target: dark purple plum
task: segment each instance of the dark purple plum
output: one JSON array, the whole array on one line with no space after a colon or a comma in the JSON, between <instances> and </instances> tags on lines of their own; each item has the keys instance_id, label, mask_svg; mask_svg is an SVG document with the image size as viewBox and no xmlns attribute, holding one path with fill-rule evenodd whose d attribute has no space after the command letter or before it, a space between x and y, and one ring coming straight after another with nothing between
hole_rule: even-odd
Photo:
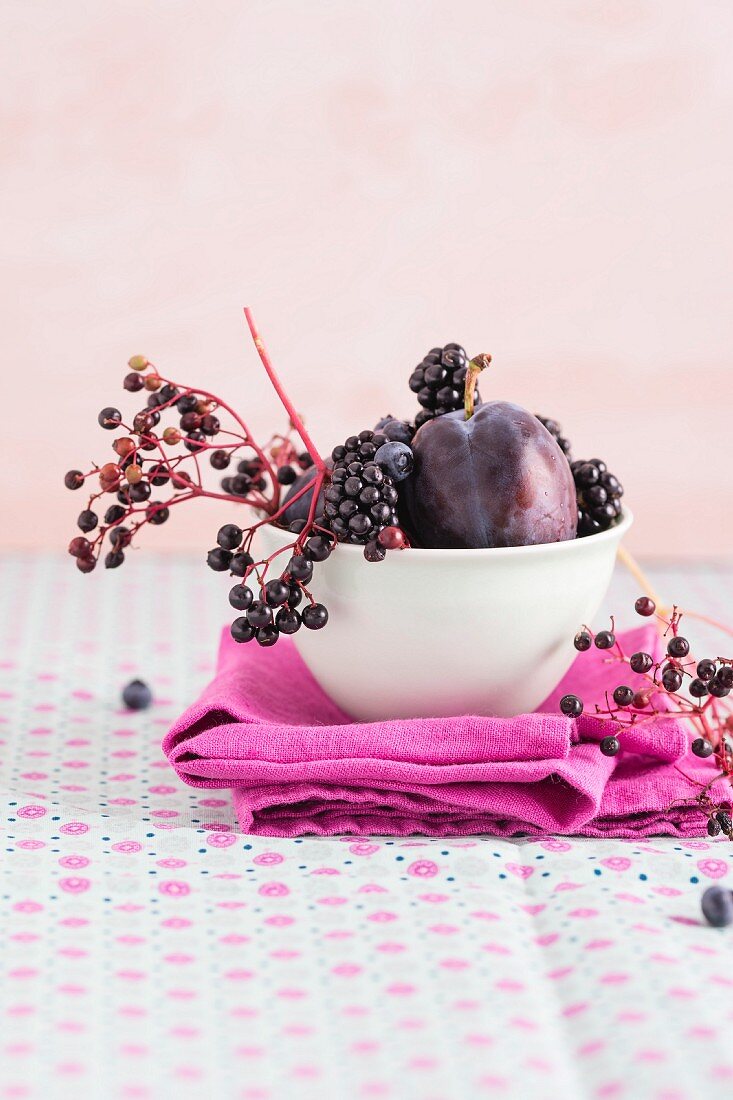
<instances>
[{"instance_id":1,"label":"dark purple plum","mask_svg":"<svg viewBox=\"0 0 733 1100\"><path fill-rule=\"evenodd\" d=\"M306 492L286 508L280 521L282 525L286 527L295 520L307 520L312 497L312 490ZM301 488L311 484L318 473L314 465L299 475L289 487L284 499L283 503L287 505ZM319 495L319 513L323 511L323 488Z\"/></svg>"},{"instance_id":2,"label":"dark purple plum","mask_svg":"<svg viewBox=\"0 0 733 1100\"><path fill-rule=\"evenodd\" d=\"M417 432L412 443L415 462L413 474L402 486L410 527L419 546L431 548L476 548L517 546L565 541L576 537L578 515L574 482L567 459L549 431L531 414L513 403L494 401L479 406L468 420L463 409L428 420Z\"/></svg>"}]
</instances>

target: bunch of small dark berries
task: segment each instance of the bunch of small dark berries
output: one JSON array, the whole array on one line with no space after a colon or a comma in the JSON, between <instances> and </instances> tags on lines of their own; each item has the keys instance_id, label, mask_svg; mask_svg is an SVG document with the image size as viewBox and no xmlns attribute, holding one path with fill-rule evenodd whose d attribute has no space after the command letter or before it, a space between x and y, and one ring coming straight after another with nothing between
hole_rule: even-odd
<instances>
[{"instance_id":1,"label":"bunch of small dark berries","mask_svg":"<svg viewBox=\"0 0 733 1100\"><path fill-rule=\"evenodd\" d=\"M123 432L112 440L113 459L84 473L77 469L68 471L63 479L68 490L78 490L87 485L94 487L76 522L82 534L71 540L68 549L82 573L90 573L102 557L106 568L117 568L125 561L125 552L141 528L148 524L156 526L166 522L174 505L194 497L222 497L204 486L200 461L207 454L212 467L219 471L241 455L236 485L230 485L224 499L244 500L264 510L276 511L279 500L279 466L271 455L276 449L289 455L293 445L283 437L263 450L256 446L244 422L213 395L165 380L144 356L132 356L122 386L127 393L144 393L147 401L125 420L121 411L112 405L102 409L97 417L100 427L109 432ZM224 428L219 415L224 410L232 423ZM173 421L163 428L162 419L166 416Z\"/></svg>"},{"instance_id":2,"label":"bunch of small dark berries","mask_svg":"<svg viewBox=\"0 0 733 1100\"><path fill-rule=\"evenodd\" d=\"M592 713L594 718L611 724L614 730L599 741L600 752L614 757L622 748L623 730L662 717L674 716L687 719L695 734L690 746L692 753L700 759L710 759L719 773L712 778L726 778L733 782L733 712L729 698L733 689L733 658L697 659L691 656L689 640L680 633L681 613L675 608L668 614L659 614L655 603L649 596L641 596L635 602L635 613L645 618L656 617L666 642L664 655L658 658L643 650L627 656L616 636L612 618L611 628L594 634L585 626L575 635L574 646L581 653L593 647L608 652L609 659L629 668L636 678L636 687L620 683L602 705L595 702ZM707 832L712 837L723 834L733 841L733 823L729 805L714 805L707 794L708 783L697 798L707 817ZM560 709L567 717L578 718L584 711L584 703L577 695L567 694L560 701Z\"/></svg>"},{"instance_id":3,"label":"bunch of small dark berries","mask_svg":"<svg viewBox=\"0 0 733 1100\"><path fill-rule=\"evenodd\" d=\"M265 580L251 554L242 548L246 533L235 524L226 524L218 532L216 548L209 552L207 562L214 571L227 571L244 579L232 587L229 593L229 604L240 614L231 625L231 636L237 643L246 643L254 639L263 647L273 646L281 635L293 635L303 626L311 630L319 630L328 622L328 611L324 605L314 601L307 587L312 578L315 563L326 560L332 551L333 542L322 534L311 535L292 554L285 568L278 577ZM298 609L305 597L307 602L301 613ZM250 582L255 577L256 585ZM261 570L266 563L260 563Z\"/></svg>"}]
</instances>

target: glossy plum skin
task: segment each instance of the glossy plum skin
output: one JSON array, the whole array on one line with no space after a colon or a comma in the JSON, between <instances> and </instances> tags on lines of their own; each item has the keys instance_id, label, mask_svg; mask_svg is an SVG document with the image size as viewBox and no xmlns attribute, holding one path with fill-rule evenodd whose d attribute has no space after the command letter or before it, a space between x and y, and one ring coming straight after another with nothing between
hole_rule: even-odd
<instances>
[{"instance_id":1,"label":"glossy plum skin","mask_svg":"<svg viewBox=\"0 0 733 1100\"><path fill-rule=\"evenodd\" d=\"M412 445L415 459L414 473L404 484L403 497L409 528L418 546L429 548L478 548L520 546L570 540L576 538L578 513L573 479L568 462L557 443L536 417L515 404L497 401L482 404L468 421L463 410L446 414L424 424L415 435Z\"/></svg>"},{"instance_id":2,"label":"glossy plum skin","mask_svg":"<svg viewBox=\"0 0 733 1100\"><path fill-rule=\"evenodd\" d=\"M312 490L306 492L291 504L287 506L279 522L285 527L295 520L306 520L308 516L312 497ZM300 474L288 489L283 501L285 505L305 486L311 484L315 478L317 471L315 467L311 467L303 473ZM321 508L323 503L321 492Z\"/></svg>"}]
</instances>

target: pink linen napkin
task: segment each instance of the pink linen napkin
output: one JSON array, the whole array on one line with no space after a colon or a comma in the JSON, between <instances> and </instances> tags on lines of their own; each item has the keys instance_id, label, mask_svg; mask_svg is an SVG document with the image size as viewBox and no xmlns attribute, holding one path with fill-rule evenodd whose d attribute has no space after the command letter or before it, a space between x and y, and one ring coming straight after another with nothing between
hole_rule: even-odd
<instances>
[{"instance_id":1,"label":"pink linen napkin","mask_svg":"<svg viewBox=\"0 0 733 1100\"><path fill-rule=\"evenodd\" d=\"M689 730L673 718L659 719L622 734L622 750L616 758L604 757L596 744L609 728L585 714L575 722L559 713L558 700L569 691L593 703L623 682L634 688L637 677L596 649L579 656L560 685L537 712L508 719L476 716L356 723L343 713L317 684L288 639L269 649L236 645L225 630L220 646L216 677L168 732L162 747L179 776L192 786L231 789L242 830L266 836L358 834L451 836L484 833L503 835L560 833L596 836L701 835L705 819L691 798L714 775L713 765L689 754ZM626 651L659 652L655 628L642 627L621 637Z\"/></svg>"}]
</instances>

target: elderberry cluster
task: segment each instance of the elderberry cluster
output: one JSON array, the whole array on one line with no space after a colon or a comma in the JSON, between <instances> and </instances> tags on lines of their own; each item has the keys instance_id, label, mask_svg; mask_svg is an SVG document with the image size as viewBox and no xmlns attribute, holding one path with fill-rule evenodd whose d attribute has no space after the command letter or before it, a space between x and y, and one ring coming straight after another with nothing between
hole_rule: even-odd
<instances>
[{"instance_id":1,"label":"elderberry cluster","mask_svg":"<svg viewBox=\"0 0 733 1100\"><path fill-rule=\"evenodd\" d=\"M232 638L240 644L255 640L263 647L270 647L276 643L281 635L293 635L303 626L312 630L320 630L328 622L328 611L324 605L313 601L306 587L312 579L315 563L326 560L332 550L332 543L322 535L311 535L300 548L295 544L293 553L281 575L254 586L245 582L256 574L256 566L250 553L242 548L244 533L236 524L226 524L217 533L217 546L208 553L207 564L216 571L227 571L244 579L232 587L229 593L229 604L237 611L242 613L233 622L230 629ZM302 612L298 610L305 596L308 601Z\"/></svg>"},{"instance_id":2,"label":"elderberry cluster","mask_svg":"<svg viewBox=\"0 0 733 1100\"><path fill-rule=\"evenodd\" d=\"M417 399L422 408L415 418L415 428L436 417L463 407L465 383L468 366L468 357L463 347L456 343L450 343L442 347L435 347L428 352L412 373L409 383L410 389L417 394ZM480 399L477 387L473 401L478 404Z\"/></svg>"},{"instance_id":3,"label":"elderberry cluster","mask_svg":"<svg viewBox=\"0 0 733 1100\"><path fill-rule=\"evenodd\" d=\"M241 498L246 498L251 491L264 492L268 484L263 474L262 462L257 458L240 460L237 464L235 474L223 476L220 483L222 490L226 493ZM231 460L230 454L223 450L214 450L209 459L211 466L219 470L228 468Z\"/></svg>"},{"instance_id":4,"label":"elderberry cluster","mask_svg":"<svg viewBox=\"0 0 733 1100\"><path fill-rule=\"evenodd\" d=\"M679 700L684 698L678 694L685 685L694 704L700 708L707 696L719 701L730 695L733 688L733 661L721 658L715 660L704 658L698 661L690 656L690 642L677 631L681 615L675 609L670 619L661 619L671 635L667 641L665 655L659 659L645 651L634 652L627 659L617 644L614 629L601 631L594 635L585 627L574 636L574 647L579 652L587 652L593 645L600 650L610 650L616 647L619 661L628 663L629 669L638 676L645 677L646 682L635 689L624 684L615 687L605 710L596 704L595 717L631 725L640 717L647 718L655 713L654 695L660 691ZM690 743L691 752L700 759L707 759L715 753L733 768L733 750L726 736L720 736L717 750L707 736L698 736ZM721 831L733 841L733 828L729 813L712 808L709 815L708 830L711 836L717 836ZM584 702L576 694L567 694L561 698L559 706L562 713L571 718L579 718L584 710ZM648 596L641 596L635 602L635 613L647 619L657 612L656 603ZM613 733L601 739L599 748L604 755L615 756L620 748L619 738ZM690 713L688 701L685 713Z\"/></svg>"},{"instance_id":5,"label":"elderberry cluster","mask_svg":"<svg viewBox=\"0 0 733 1100\"><path fill-rule=\"evenodd\" d=\"M63 480L69 490L78 490L89 481L98 479L98 489L91 494L87 505L78 516L77 525L83 534L71 540L68 549L81 572L90 573L102 556L107 569L123 565L127 548L143 524L160 525L170 517L170 506L180 496L208 495L201 483L196 456L209 451L211 464L216 469L226 469L234 452L246 447L256 451L242 422L236 421L240 431L226 431L227 442L217 448L212 441L222 430L218 415L219 399L163 380L145 356L132 356L122 383L125 392L147 394L147 401L126 423L119 408L107 406L98 413L97 422L105 430L126 432L112 440L114 459L87 472L69 470ZM268 483L276 477L259 452L257 458L240 461L235 485L226 486L231 496L245 496L250 489L258 491L257 501L264 502ZM177 423L159 427L163 414L177 416ZM167 487L164 500L152 499L156 488ZM283 469L293 449L285 440ZM102 502L106 494L117 500L105 508ZM102 551L106 540L109 548L105 556ZM194 464L191 475L184 466Z\"/></svg>"},{"instance_id":6,"label":"elderberry cluster","mask_svg":"<svg viewBox=\"0 0 733 1100\"><path fill-rule=\"evenodd\" d=\"M258 458L250 458L237 461L236 473L224 476L220 483L222 490L229 495L245 499L252 491L260 493L266 492L268 481L262 460ZM307 470L312 467L313 461L309 453L305 452L297 455L297 469L290 463L284 463L276 468L275 475L279 484L285 487L291 486L296 480L300 472ZM208 461L214 469L221 471L229 468L232 456L229 451L222 449L213 450Z\"/></svg>"},{"instance_id":7,"label":"elderberry cluster","mask_svg":"<svg viewBox=\"0 0 733 1100\"><path fill-rule=\"evenodd\" d=\"M707 823L707 832L710 837L718 837L721 833L729 839L733 840L733 820L730 813L724 810L718 810L712 814Z\"/></svg>"},{"instance_id":8,"label":"elderberry cluster","mask_svg":"<svg viewBox=\"0 0 733 1100\"><path fill-rule=\"evenodd\" d=\"M389 440L382 432L365 430L358 434L348 437L343 445L336 446L332 452L333 467L330 474L330 484L324 494L324 520L338 541L364 545L364 555L368 561L382 561L389 546L389 539L379 538L384 531L398 528L399 522L397 513L398 495L396 483L408 476L412 469L413 459L411 449L404 443Z\"/></svg>"}]
</instances>

